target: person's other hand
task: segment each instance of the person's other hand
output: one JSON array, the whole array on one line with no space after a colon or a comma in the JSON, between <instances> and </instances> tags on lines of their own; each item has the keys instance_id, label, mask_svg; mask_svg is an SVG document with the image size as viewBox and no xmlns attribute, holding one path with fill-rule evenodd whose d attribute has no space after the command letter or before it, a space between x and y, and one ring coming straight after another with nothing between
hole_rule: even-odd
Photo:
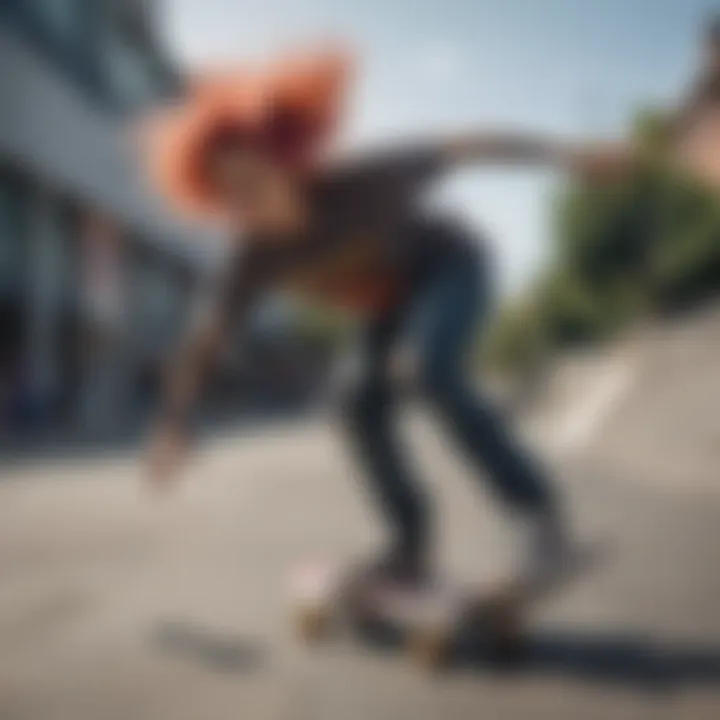
<instances>
[{"instance_id":1,"label":"person's other hand","mask_svg":"<svg viewBox=\"0 0 720 720\"><path fill-rule=\"evenodd\" d=\"M186 437L180 432L172 428L160 427L155 433L151 440L147 460L147 479L151 487L158 492L167 491L177 482L182 464L186 457L188 449L188 442Z\"/></svg>"}]
</instances>

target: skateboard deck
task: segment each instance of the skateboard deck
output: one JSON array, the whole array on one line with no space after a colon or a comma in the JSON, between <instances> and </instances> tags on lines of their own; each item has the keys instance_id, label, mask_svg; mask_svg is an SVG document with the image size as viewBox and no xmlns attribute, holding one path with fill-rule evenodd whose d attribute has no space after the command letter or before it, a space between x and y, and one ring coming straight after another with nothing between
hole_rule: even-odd
<instances>
[{"instance_id":1,"label":"skateboard deck","mask_svg":"<svg viewBox=\"0 0 720 720\"><path fill-rule=\"evenodd\" d=\"M301 641L313 644L339 636L405 651L414 663L428 670L438 669L447 664L460 644L483 645L495 658L505 659L522 655L527 636L529 615L534 606L590 569L599 557L587 553L552 582L529 591L511 581L482 586L453 579L437 579L426 587L412 591L389 587L369 577L356 567L325 561L310 562L299 566L292 579L291 589L294 629Z\"/></svg>"}]
</instances>

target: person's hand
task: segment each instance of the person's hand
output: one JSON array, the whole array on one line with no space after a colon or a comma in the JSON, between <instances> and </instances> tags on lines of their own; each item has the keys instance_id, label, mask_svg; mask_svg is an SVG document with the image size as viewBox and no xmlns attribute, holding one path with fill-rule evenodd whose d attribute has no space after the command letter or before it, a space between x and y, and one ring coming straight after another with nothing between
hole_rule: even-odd
<instances>
[{"instance_id":1,"label":"person's hand","mask_svg":"<svg viewBox=\"0 0 720 720\"><path fill-rule=\"evenodd\" d=\"M174 428L160 427L151 438L147 461L147 479L152 489L158 492L168 491L175 483L179 477L182 464L187 454L188 448L188 442L184 434Z\"/></svg>"},{"instance_id":2,"label":"person's hand","mask_svg":"<svg viewBox=\"0 0 720 720\"><path fill-rule=\"evenodd\" d=\"M590 146L574 149L568 153L566 157L568 169L577 176L587 181L602 181L620 177L632 168L632 154L630 148L616 144L607 144L603 145Z\"/></svg>"}]
</instances>

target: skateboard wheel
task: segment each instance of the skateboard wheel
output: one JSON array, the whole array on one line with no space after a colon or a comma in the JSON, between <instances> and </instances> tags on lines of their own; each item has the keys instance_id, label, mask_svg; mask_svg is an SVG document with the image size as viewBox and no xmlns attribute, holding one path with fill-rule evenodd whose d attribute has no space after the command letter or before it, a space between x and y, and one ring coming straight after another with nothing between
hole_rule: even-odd
<instances>
[{"instance_id":1,"label":"skateboard wheel","mask_svg":"<svg viewBox=\"0 0 720 720\"><path fill-rule=\"evenodd\" d=\"M409 638L409 652L411 657L415 664L427 671L436 671L442 668L446 663L448 659L448 655L449 643L448 639L444 634L435 632L417 632L411 634Z\"/></svg>"},{"instance_id":2,"label":"skateboard wheel","mask_svg":"<svg viewBox=\"0 0 720 720\"><path fill-rule=\"evenodd\" d=\"M316 643L326 638L329 632L330 626L330 616L325 607L305 607L297 610L294 618L295 630L297 637L302 641L306 643Z\"/></svg>"},{"instance_id":3,"label":"skateboard wheel","mask_svg":"<svg viewBox=\"0 0 720 720\"><path fill-rule=\"evenodd\" d=\"M493 650L504 657L511 658L521 655L525 645L525 625L518 608L507 607L498 611L492 620L490 627L490 642Z\"/></svg>"},{"instance_id":4,"label":"skateboard wheel","mask_svg":"<svg viewBox=\"0 0 720 720\"><path fill-rule=\"evenodd\" d=\"M466 610L463 624L473 635L479 638L485 638L492 653L505 658L514 658L521 654L525 646L526 637L525 633L526 627L523 606L518 597L511 593L502 593L483 598L478 602L471 604Z\"/></svg>"}]
</instances>

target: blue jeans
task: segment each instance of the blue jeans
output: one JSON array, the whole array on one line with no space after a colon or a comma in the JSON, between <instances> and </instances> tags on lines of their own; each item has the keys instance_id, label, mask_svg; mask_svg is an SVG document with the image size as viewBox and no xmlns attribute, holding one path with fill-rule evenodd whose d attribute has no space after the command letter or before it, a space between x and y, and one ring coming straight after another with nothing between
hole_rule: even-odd
<instances>
[{"instance_id":1,"label":"blue jeans","mask_svg":"<svg viewBox=\"0 0 720 720\"><path fill-rule=\"evenodd\" d=\"M385 513L395 536L395 549L402 554L424 559L429 549L430 533L429 503L422 486L417 483L395 431L393 407L396 396L388 372L389 359L396 344L412 328L418 367L418 380L423 396L447 427L458 448L468 457L478 476L487 480L502 500L511 508L523 512L548 512L554 504L551 485L536 462L521 446L489 400L477 392L467 373L465 361L489 312L491 293L487 264L469 252L443 261L420 283L406 303L390 316L370 321L364 329L361 345L360 372L344 406L347 434L365 473L369 487Z\"/></svg>"}]
</instances>

